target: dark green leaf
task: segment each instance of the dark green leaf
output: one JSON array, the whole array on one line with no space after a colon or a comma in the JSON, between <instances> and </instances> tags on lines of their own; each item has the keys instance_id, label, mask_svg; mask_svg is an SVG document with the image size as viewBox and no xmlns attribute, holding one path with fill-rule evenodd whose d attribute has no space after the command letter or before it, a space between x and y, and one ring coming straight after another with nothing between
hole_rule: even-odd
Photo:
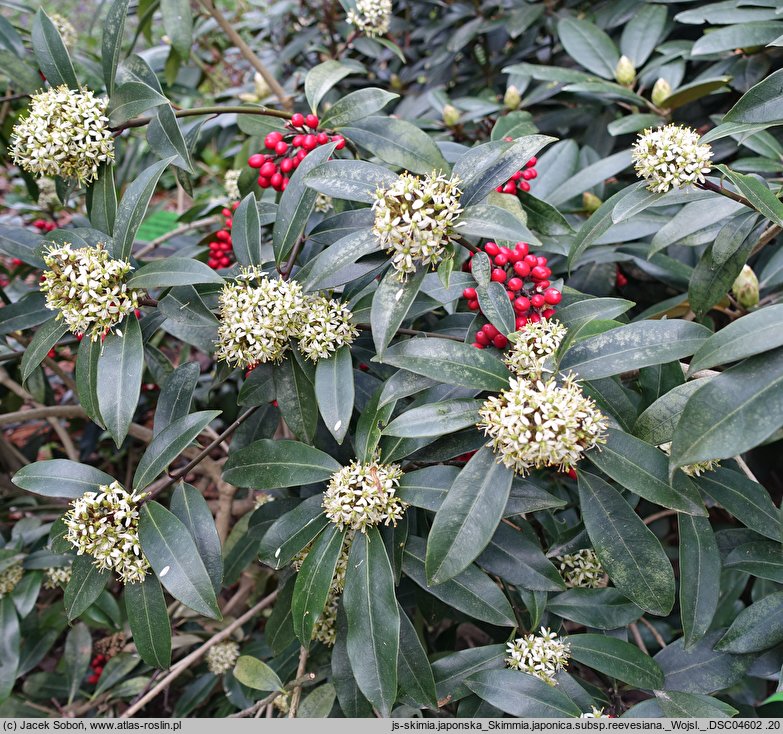
<instances>
[{"instance_id":1,"label":"dark green leaf","mask_svg":"<svg viewBox=\"0 0 783 734\"><path fill-rule=\"evenodd\" d=\"M778 124L783 123L783 68L774 72L749 89L731 109L723 116L723 123L769 123Z\"/></svg>"},{"instance_id":2,"label":"dark green leaf","mask_svg":"<svg viewBox=\"0 0 783 734\"><path fill-rule=\"evenodd\" d=\"M732 653L755 653L771 648L783 641L783 592L777 592L764 597L740 612L725 634L715 646L716 650Z\"/></svg>"},{"instance_id":3,"label":"dark green leaf","mask_svg":"<svg viewBox=\"0 0 783 734\"><path fill-rule=\"evenodd\" d=\"M170 158L174 165L190 173L194 173L193 165L188 147L177 119L171 105L161 105L156 108L156 112L153 116L147 128L147 141L151 149L161 158Z\"/></svg>"},{"instance_id":4,"label":"dark green leaf","mask_svg":"<svg viewBox=\"0 0 783 734\"><path fill-rule=\"evenodd\" d=\"M737 714L738 710L717 699L698 694L687 693L679 691L656 691L656 697L664 716L672 718L729 718Z\"/></svg>"},{"instance_id":5,"label":"dark green leaf","mask_svg":"<svg viewBox=\"0 0 783 734\"><path fill-rule=\"evenodd\" d=\"M259 548L259 560L275 568L280 568L290 563L294 556L309 544L330 522L323 513L322 494L317 494L303 501L298 506L275 521L264 535Z\"/></svg>"},{"instance_id":6,"label":"dark green leaf","mask_svg":"<svg viewBox=\"0 0 783 734\"><path fill-rule=\"evenodd\" d=\"M704 384L704 380L696 380L676 387L660 397L639 416L633 428L633 433L646 442L655 445L660 445L671 441L674 431L689 397Z\"/></svg>"},{"instance_id":7,"label":"dark green leaf","mask_svg":"<svg viewBox=\"0 0 783 734\"><path fill-rule=\"evenodd\" d=\"M103 426L103 420L100 415L98 403L98 365L102 344L98 341L93 341L89 338L83 338L79 345L75 374L78 396L81 405L90 419L99 426Z\"/></svg>"},{"instance_id":8,"label":"dark green leaf","mask_svg":"<svg viewBox=\"0 0 783 734\"><path fill-rule=\"evenodd\" d=\"M56 27L44 10L40 7L32 22L31 36L34 53L40 69L52 87L65 85L74 90L78 90L79 86L69 54Z\"/></svg>"},{"instance_id":9,"label":"dark green leaf","mask_svg":"<svg viewBox=\"0 0 783 734\"><path fill-rule=\"evenodd\" d=\"M315 377L315 394L322 419L330 432L337 442L341 443L347 433L353 411L355 394L352 360L349 346L343 346L331 358L319 360L316 366Z\"/></svg>"},{"instance_id":10,"label":"dark green leaf","mask_svg":"<svg viewBox=\"0 0 783 734\"><path fill-rule=\"evenodd\" d=\"M39 327L24 352L21 363L22 382L25 382L44 359L57 342L68 330L68 326L64 321L53 318Z\"/></svg>"},{"instance_id":11,"label":"dark green leaf","mask_svg":"<svg viewBox=\"0 0 783 734\"><path fill-rule=\"evenodd\" d=\"M491 324L497 328L502 334L507 335L516 331L515 314L505 288L499 283L494 281L485 286L481 285L476 289L480 308L483 314Z\"/></svg>"},{"instance_id":12,"label":"dark green leaf","mask_svg":"<svg viewBox=\"0 0 783 734\"><path fill-rule=\"evenodd\" d=\"M432 667L439 701L447 698L451 701L457 701L469 695L470 691L465 684L465 680L473 674L483 670L502 668L506 649L505 644L498 644L467 649L444 655L433 662Z\"/></svg>"},{"instance_id":13,"label":"dark green leaf","mask_svg":"<svg viewBox=\"0 0 783 734\"><path fill-rule=\"evenodd\" d=\"M72 703L88 670L92 654L92 638L87 625L81 622L72 627L66 638L64 650L64 658L66 678L68 682L68 705Z\"/></svg>"},{"instance_id":14,"label":"dark green leaf","mask_svg":"<svg viewBox=\"0 0 783 734\"><path fill-rule=\"evenodd\" d=\"M346 76L354 72L350 67L334 60L329 60L314 67L306 74L304 85L306 99L312 111L316 112L321 100L331 88Z\"/></svg>"},{"instance_id":15,"label":"dark green leaf","mask_svg":"<svg viewBox=\"0 0 783 734\"><path fill-rule=\"evenodd\" d=\"M615 67L619 59L619 54L615 45L607 34L589 21L570 18L561 19L557 26L558 35L566 51L575 61L588 70L606 79L613 79Z\"/></svg>"},{"instance_id":16,"label":"dark green leaf","mask_svg":"<svg viewBox=\"0 0 783 734\"><path fill-rule=\"evenodd\" d=\"M444 400L436 403L428 404L406 411L389 423L383 431L384 435L407 437L417 437L438 436L457 431L477 423L479 417L478 412L484 401L465 398L458 398L451 400Z\"/></svg>"},{"instance_id":17,"label":"dark green leaf","mask_svg":"<svg viewBox=\"0 0 783 734\"><path fill-rule=\"evenodd\" d=\"M55 459L29 464L21 468L12 478L13 483L23 489L43 496L73 498L81 497L85 492L96 492L99 485L111 484L115 478L91 466L64 459Z\"/></svg>"},{"instance_id":18,"label":"dark green leaf","mask_svg":"<svg viewBox=\"0 0 783 734\"><path fill-rule=\"evenodd\" d=\"M239 206L233 214L231 231L232 245L237 261L242 265L255 265L260 266L263 262L261 239L260 222L256 199L252 192L244 197Z\"/></svg>"},{"instance_id":19,"label":"dark green leaf","mask_svg":"<svg viewBox=\"0 0 783 734\"><path fill-rule=\"evenodd\" d=\"M64 594L64 603L69 622L75 619L85 612L97 599L111 578L111 572L104 570L100 570L94 565L92 557L88 555L81 555L74 559L72 567L72 575Z\"/></svg>"},{"instance_id":20,"label":"dark green leaf","mask_svg":"<svg viewBox=\"0 0 783 734\"><path fill-rule=\"evenodd\" d=\"M733 171L726 166L720 165L715 167L726 175L736 187L738 191L748 199L753 207L765 217L778 226L783 226L783 204L764 182L758 178ZM781 30L783 30L783 23L780 23Z\"/></svg>"},{"instance_id":21,"label":"dark green leaf","mask_svg":"<svg viewBox=\"0 0 783 734\"><path fill-rule=\"evenodd\" d=\"M759 578L769 579L778 583L783 583L783 555L781 551L780 543L765 541L757 541L743 544L731 550L724 562L724 568L743 571Z\"/></svg>"},{"instance_id":22,"label":"dark green leaf","mask_svg":"<svg viewBox=\"0 0 783 734\"><path fill-rule=\"evenodd\" d=\"M188 59L192 42L193 11L189 0L160 0L160 7L162 14L164 32L170 37L173 46L181 58Z\"/></svg>"},{"instance_id":23,"label":"dark green leaf","mask_svg":"<svg viewBox=\"0 0 783 734\"><path fill-rule=\"evenodd\" d=\"M288 426L297 438L307 442L312 442L316 430L318 418L318 412L314 386L294 355L289 355L287 359L275 369L274 375L276 395L281 413Z\"/></svg>"},{"instance_id":24,"label":"dark green leaf","mask_svg":"<svg viewBox=\"0 0 783 734\"><path fill-rule=\"evenodd\" d=\"M394 183L397 177L388 169L373 163L356 160L332 160L315 167L306 175L305 180L307 186L327 195L345 200L372 203L375 199L374 193L380 188L388 188Z\"/></svg>"},{"instance_id":25,"label":"dark green leaf","mask_svg":"<svg viewBox=\"0 0 783 734\"><path fill-rule=\"evenodd\" d=\"M103 80L109 96L113 95L115 76L121 50L127 13L130 0L114 0L111 5L104 21L102 39L102 49L101 56L102 62Z\"/></svg>"},{"instance_id":26,"label":"dark green leaf","mask_svg":"<svg viewBox=\"0 0 783 734\"><path fill-rule=\"evenodd\" d=\"M21 637L18 617L11 596L4 596L0 601L0 702L6 701L11 693L16 679L20 658L20 649Z\"/></svg>"},{"instance_id":27,"label":"dark green leaf","mask_svg":"<svg viewBox=\"0 0 783 734\"><path fill-rule=\"evenodd\" d=\"M549 599L547 605L547 611L584 626L610 630L624 627L642 616L643 610L631 602L616 589L611 587L598 589L580 588L570 589Z\"/></svg>"},{"instance_id":28,"label":"dark green leaf","mask_svg":"<svg viewBox=\"0 0 783 734\"><path fill-rule=\"evenodd\" d=\"M635 645L613 637L596 634L580 634L567 637L571 648L571 655L576 661L607 675L636 687L646 689L657 689L663 686L663 674L658 665Z\"/></svg>"},{"instance_id":29,"label":"dark green leaf","mask_svg":"<svg viewBox=\"0 0 783 734\"><path fill-rule=\"evenodd\" d=\"M186 362L177 367L168 377L161 387L157 402L154 419L153 435L157 436L161 431L175 421L189 414L194 391L198 382L200 371L199 365L195 362Z\"/></svg>"},{"instance_id":30,"label":"dark green leaf","mask_svg":"<svg viewBox=\"0 0 783 734\"><path fill-rule=\"evenodd\" d=\"M168 104L168 99L157 89L144 82L132 80L121 83L115 90L111 98L108 113L110 125L118 125L157 106Z\"/></svg>"},{"instance_id":31,"label":"dark green leaf","mask_svg":"<svg viewBox=\"0 0 783 734\"><path fill-rule=\"evenodd\" d=\"M98 177L87 189L86 201L91 225L96 229L107 234L113 232L117 209L117 194L114 181L114 170L113 165L105 163L100 165Z\"/></svg>"},{"instance_id":32,"label":"dark green leaf","mask_svg":"<svg viewBox=\"0 0 783 734\"><path fill-rule=\"evenodd\" d=\"M199 261L183 257L167 257L167 258L148 263L143 266L132 274L127 281L129 287L150 289L204 283L210 283L223 284L223 278L205 264Z\"/></svg>"},{"instance_id":33,"label":"dark green leaf","mask_svg":"<svg viewBox=\"0 0 783 734\"><path fill-rule=\"evenodd\" d=\"M126 584L124 592L125 607L134 643L140 656L145 663L159 669L168 669L171 663L171 627L162 588L157 578L149 574L142 583Z\"/></svg>"},{"instance_id":34,"label":"dark green leaf","mask_svg":"<svg viewBox=\"0 0 783 734\"><path fill-rule=\"evenodd\" d=\"M401 281L398 272L390 267L373 296L370 320L373 339L378 357L382 358L386 348L395 337L397 330L405 319L411 305L419 292L422 281L428 270L421 266L414 275L406 280Z\"/></svg>"},{"instance_id":35,"label":"dark green leaf","mask_svg":"<svg viewBox=\"0 0 783 734\"><path fill-rule=\"evenodd\" d=\"M739 24L727 26L717 29L712 29L695 42L691 50L691 56L702 56L727 51L731 51L765 45L773 41L783 33L783 23L772 21L752 21Z\"/></svg>"},{"instance_id":36,"label":"dark green leaf","mask_svg":"<svg viewBox=\"0 0 783 734\"><path fill-rule=\"evenodd\" d=\"M366 88L358 90L347 95L336 102L321 117L320 126L326 129L338 129L353 122L361 120L379 111L391 101L400 96L377 88Z\"/></svg>"},{"instance_id":37,"label":"dark green leaf","mask_svg":"<svg viewBox=\"0 0 783 734\"><path fill-rule=\"evenodd\" d=\"M400 608L400 633L398 665L398 681L400 689L404 694L420 706L434 709L438 708L437 697L433 675L428 658L414 626L404 612Z\"/></svg>"},{"instance_id":38,"label":"dark green leaf","mask_svg":"<svg viewBox=\"0 0 783 734\"><path fill-rule=\"evenodd\" d=\"M679 530L679 551L680 581L679 592L684 644L689 647L700 640L708 631L717 607L720 591L720 584L715 581L720 578L721 562L709 519L681 514L678 516Z\"/></svg>"}]
</instances>

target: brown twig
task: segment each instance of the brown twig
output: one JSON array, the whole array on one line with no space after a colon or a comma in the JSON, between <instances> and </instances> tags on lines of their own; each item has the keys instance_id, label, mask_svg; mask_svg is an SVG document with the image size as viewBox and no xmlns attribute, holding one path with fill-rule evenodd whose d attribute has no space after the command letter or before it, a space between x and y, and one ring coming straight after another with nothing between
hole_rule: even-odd
<instances>
[{"instance_id":1,"label":"brown twig","mask_svg":"<svg viewBox=\"0 0 783 734\"><path fill-rule=\"evenodd\" d=\"M655 522L660 519L667 517L676 515L677 511L669 509L666 509L653 514L644 519L643 521L645 525L649 525Z\"/></svg>"},{"instance_id":2,"label":"brown twig","mask_svg":"<svg viewBox=\"0 0 783 734\"><path fill-rule=\"evenodd\" d=\"M216 216L210 216L181 225L173 230L162 235L148 243L135 254L135 258L141 258L148 254L165 242L175 237L201 227L218 223L220 219Z\"/></svg>"},{"instance_id":3,"label":"brown twig","mask_svg":"<svg viewBox=\"0 0 783 734\"><path fill-rule=\"evenodd\" d=\"M301 698L302 689L300 685L295 685L293 689L288 718L296 718L296 716ZM309 653L307 647L303 646L300 649L300 654L296 677L297 680L301 679L305 674L305 670L307 663Z\"/></svg>"},{"instance_id":4,"label":"brown twig","mask_svg":"<svg viewBox=\"0 0 783 734\"><path fill-rule=\"evenodd\" d=\"M661 648L665 648L666 644L659 632L655 628L650 622L643 617L641 617L639 621L649 630L656 642Z\"/></svg>"},{"instance_id":5,"label":"brown twig","mask_svg":"<svg viewBox=\"0 0 783 734\"><path fill-rule=\"evenodd\" d=\"M445 339L464 343L464 339L452 335L435 332L422 331L420 330L401 327L397 329L396 334L401 335L421 336ZM371 331L372 329L370 324L362 323L355 324L360 331Z\"/></svg>"},{"instance_id":6,"label":"brown twig","mask_svg":"<svg viewBox=\"0 0 783 734\"><path fill-rule=\"evenodd\" d=\"M703 190L714 192L733 200L746 206L755 211L758 211L747 198L739 194L737 194L721 186L717 185L710 181L705 181L702 183L698 183L695 185Z\"/></svg>"},{"instance_id":7,"label":"brown twig","mask_svg":"<svg viewBox=\"0 0 783 734\"><path fill-rule=\"evenodd\" d=\"M647 655L650 655L648 651L641 636L640 632L636 623L630 623L629 628L636 644L642 652L643 652Z\"/></svg>"},{"instance_id":8,"label":"brown twig","mask_svg":"<svg viewBox=\"0 0 783 734\"><path fill-rule=\"evenodd\" d=\"M261 106L250 107L242 106L214 106L212 107L200 107L188 109L174 110L175 117L180 118L209 115L214 116L224 114L245 114L267 116L290 120L292 113ZM116 126L109 128L113 133L118 134L127 129L142 127L150 123L153 117L138 117L126 121Z\"/></svg>"},{"instance_id":9,"label":"brown twig","mask_svg":"<svg viewBox=\"0 0 783 734\"><path fill-rule=\"evenodd\" d=\"M750 257L757 254L764 247L778 236L783 230L779 225L773 224L762 233L758 241L751 251Z\"/></svg>"}]
</instances>

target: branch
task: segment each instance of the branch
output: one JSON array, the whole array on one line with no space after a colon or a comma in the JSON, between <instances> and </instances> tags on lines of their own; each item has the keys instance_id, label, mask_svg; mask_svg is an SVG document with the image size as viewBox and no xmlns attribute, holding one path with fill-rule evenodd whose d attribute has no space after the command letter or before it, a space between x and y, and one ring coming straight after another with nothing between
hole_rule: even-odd
<instances>
[{"instance_id":1,"label":"branch","mask_svg":"<svg viewBox=\"0 0 783 734\"><path fill-rule=\"evenodd\" d=\"M260 106L251 107L237 106L213 106L179 110L174 111L175 117L180 118L196 116L228 114L232 113L239 114L246 114L267 116L285 119L291 119L291 113ZM128 120L117 126L108 129L117 134L127 129L146 126L154 118L148 117L141 117Z\"/></svg>"},{"instance_id":2,"label":"branch","mask_svg":"<svg viewBox=\"0 0 783 734\"><path fill-rule=\"evenodd\" d=\"M78 405L72 405L61 406L44 406L27 410L23 410L5 414L0 414L0 426L14 423L20 421L29 421L41 419L56 418L82 418L86 417L86 413L82 407Z\"/></svg>"},{"instance_id":3,"label":"branch","mask_svg":"<svg viewBox=\"0 0 783 734\"><path fill-rule=\"evenodd\" d=\"M296 685L293 689L292 697L289 711L288 718L296 718L302 691L300 685ZM300 649L299 661L296 676L297 680L302 678L305 674L305 670L308 658L308 650L304 645Z\"/></svg>"},{"instance_id":4,"label":"branch","mask_svg":"<svg viewBox=\"0 0 783 734\"><path fill-rule=\"evenodd\" d=\"M181 225L173 230L162 235L148 243L135 254L136 259L140 259L155 249L161 244L175 237L186 233L194 229L209 225L216 224L219 222L219 217L215 215Z\"/></svg>"},{"instance_id":5,"label":"branch","mask_svg":"<svg viewBox=\"0 0 783 734\"><path fill-rule=\"evenodd\" d=\"M783 230L779 225L770 225L761 235L758 241L751 251L750 257L754 256L770 242L776 238Z\"/></svg>"},{"instance_id":6,"label":"branch","mask_svg":"<svg viewBox=\"0 0 783 734\"><path fill-rule=\"evenodd\" d=\"M395 334L400 335L423 336L450 340L464 343L464 339L452 335L435 332L430 332L407 328L398 328ZM355 324L360 331L371 331L371 325L366 323Z\"/></svg>"},{"instance_id":7,"label":"branch","mask_svg":"<svg viewBox=\"0 0 783 734\"><path fill-rule=\"evenodd\" d=\"M706 181L695 185L704 190L715 192L744 205L755 211L758 211L746 197L745 197L730 191L722 186L719 186L710 181Z\"/></svg>"}]
</instances>

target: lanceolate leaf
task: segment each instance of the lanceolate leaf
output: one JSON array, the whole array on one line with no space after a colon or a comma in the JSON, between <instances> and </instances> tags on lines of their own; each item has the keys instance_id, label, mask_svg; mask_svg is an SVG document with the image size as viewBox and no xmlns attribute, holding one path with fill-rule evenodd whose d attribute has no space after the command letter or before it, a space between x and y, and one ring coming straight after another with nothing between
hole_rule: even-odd
<instances>
[{"instance_id":1,"label":"lanceolate leaf","mask_svg":"<svg viewBox=\"0 0 783 734\"><path fill-rule=\"evenodd\" d=\"M505 289L500 283L492 282L485 286L480 286L476 289L480 308L486 317L502 334L507 335L516 331L515 320L515 314Z\"/></svg>"},{"instance_id":2,"label":"lanceolate leaf","mask_svg":"<svg viewBox=\"0 0 783 734\"><path fill-rule=\"evenodd\" d=\"M312 442L317 427L318 413L314 386L310 379L294 356L290 355L281 365L275 368L274 376L276 395L281 412L287 424L296 437L305 442Z\"/></svg>"},{"instance_id":3,"label":"lanceolate leaf","mask_svg":"<svg viewBox=\"0 0 783 734\"><path fill-rule=\"evenodd\" d=\"M171 627L161 585L155 576L148 574L142 583L126 584L124 592L125 607L134 643L143 661L156 668L165 669L171 665Z\"/></svg>"},{"instance_id":4,"label":"lanceolate leaf","mask_svg":"<svg viewBox=\"0 0 783 734\"><path fill-rule=\"evenodd\" d=\"M109 96L113 94L115 75L121 51L126 16L128 11L129 0L114 0L111 5L104 21L102 39L102 51L101 55L103 78Z\"/></svg>"},{"instance_id":5,"label":"lanceolate leaf","mask_svg":"<svg viewBox=\"0 0 783 734\"><path fill-rule=\"evenodd\" d=\"M318 536L330 522L323 513L322 495L318 494L303 501L298 506L275 521L266 532L259 547L259 560L275 568L280 568L290 563L294 556Z\"/></svg>"},{"instance_id":6,"label":"lanceolate leaf","mask_svg":"<svg viewBox=\"0 0 783 734\"><path fill-rule=\"evenodd\" d=\"M646 689L657 689L663 686L663 674L658 665L635 645L612 637L595 634L581 634L569 636L568 640L571 650L571 655L575 660L609 676L620 680L631 685Z\"/></svg>"},{"instance_id":7,"label":"lanceolate leaf","mask_svg":"<svg viewBox=\"0 0 783 734\"><path fill-rule=\"evenodd\" d=\"M43 496L73 498L80 497L86 492L97 492L99 485L111 484L115 478L91 466L66 459L55 459L46 461L36 462L22 467L12 478L13 483L23 489Z\"/></svg>"},{"instance_id":8,"label":"lanceolate leaf","mask_svg":"<svg viewBox=\"0 0 783 734\"><path fill-rule=\"evenodd\" d=\"M255 265L260 266L263 262L263 256L261 250L261 240L260 221L255 197L253 193L249 193L244 198L232 216L232 247L238 262L242 265Z\"/></svg>"},{"instance_id":9,"label":"lanceolate leaf","mask_svg":"<svg viewBox=\"0 0 783 734\"><path fill-rule=\"evenodd\" d=\"M405 412L392 421L383 431L384 435L407 437L436 436L453 432L476 424L479 418L478 411L485 401L466 398L459 398L451 400L444 400L436 403L424 405Z\"/></svg>"},{"instance_id":10,"label":"lanceolate leaf","mask_svg":"<svg viewBox=\"0 0 783 734\"><path fill-rule=\"evenodd\" d=\"M42 72L52 87L64 85L76 90L79 86L69 54L56 27L44 10L40 7L33 20L31 34L34 54Z\"/></svg>"},{"instance_id":11,"label":"lanceolate leaf","mask_svg":"<svg viewBox=\"0 0 783 734\"><path fill-rule=\"evenodd\" d=\"M182 257L168 257L164 259L148 263L132 273L129 277L127 282L129 287L151 289L182 285L189 285L203 283L213 283L222 284L223 280L216 272L199 261Z\"/></svg>"},{"instance_id":12,"label":"lanceolate leaf","mask_svg":"<svg viewBox=\"0 0 783 734\"><path fill-rule=\"evenodd\" d=\"M427 271L425 267L420 267L417 272L406 280L400 280L398 272L393 268L389 269L377 289L373 298L370 320L374 344L378 356L382 357L386 348L395 336L397 330L405 319L407 313L418 293L423 279Z\"/></svg>"},{"instance_id":13,"label":"lanceolate leaf","mask_svg":"<svg viewBox=\"0 0 783 734\"><path fill-rule=\"evenodd\" d=\"M0 702L5 702L13 689L17 674L17 669L19 665L21 640L19 621L13 601L9 595L5 595L0 601Z\"/></svg>"},{"instance_id":14,"label":"lanceolate leaf","mask_svg":"<svg viewBox=\"0 0 783 734\"><path fill-rule=\"evenodd\" d=\"M194 391L198 381L200 373L199 365L193 361L181 365L172 372L163 384L158 399L154 418L153 435L157 436L161 431L173 422L189 414Z\"/></svg>"},{"instance_id":15,"label":"lanceolate leaf","mask_svg":"<svg viewBox=\"0 0 783 734\"><path fill-rule=\"evenodd\" d=\"M783 641L783 592L777 592L764 597L740 612L725 634L715 646L717 650L733 653L755 653L771 648Z\"/></svg>"},{"instance_id":16,"label":"lanceolate leaf","mask_svg":"<svg viewBox=\"0 0 783 734\"><path fill-rule=\"evenodd\" d=\"M69 621L75 619L85 612L97 599L111 578L111 572L106 570L100 570L95 566L92 558L88 555L82 555L75 558L72 565L72 575L64 594L64 605Z\"/></svg>"},{"instance_id":17,"label":"lanceolate leaf","mask_svg":"<svg viewBox=\"0 0 783 734\"><path fill-rule=\"evenodd\" d=\"M419 705L435 709L438 707L436 690L432 671L429 661L415 628L402 609L400 609L400 642L398 662L398 682L401 691Z\"/></svg>"},{"instance_id":18,"label":"lanceolate leaf","mask_svg":"<svg viewBox=\"0 0 783 734\"><path fill-rule=\"evenodd\" d=\"M64 321L53 318L39 327L26 349L21 361L22 381L25 382L44 359L50 350L68 330L68 326Z\"/></svg>"}]
</instances>

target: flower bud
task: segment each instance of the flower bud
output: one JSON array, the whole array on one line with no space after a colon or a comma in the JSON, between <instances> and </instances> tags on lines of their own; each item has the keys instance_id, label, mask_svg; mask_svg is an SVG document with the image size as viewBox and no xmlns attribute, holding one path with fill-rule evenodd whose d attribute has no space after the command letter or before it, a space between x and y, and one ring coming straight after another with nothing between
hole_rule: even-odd
<instances>
[{"instance_id":1,"label":"flower bud","mask_svg":"<svg viewBox=\"0 0 783 734\"><path fill-rule=\"evenodd\" d=\"M259 72L254 75L254 83L255 93L258 99L262 99L272 93L268 85Z\"/></svg>"},{"instance_id":2,"label":"flower bud","mask_svg":"<svg viewBox=\"0 0 783 734\"><path fill-rule=\"evenodd\" d=\"M615 68L614 73L615 78L618 83L624 86L632 86L636 77L636 69L633 63L627 56L623 55L618 61Z\"/></svg>"},{"instance_id":3,"label":"flower bud","mask_svg":"<svg viewBox=\"0 0 783 734\"><path fill-rule=\"evenodd\" d=\"M515 85L510 85L506 90L503 101L505 108L509 110L515 110L520 106L522 99L519 89Z\"/></svg>"},{"instance_id":4,"label":"flower bud","mask_svg":"<svg viewBox=\"0 0 783 734\"><path fill-rule=\"evenodd\" d=\"M442 113L442 117L444 124L448 127L452 127L458 124L461 114L457 108L450 104L446 104L443 108Z\"/></svg>"},{"instance_id":5,"label":"flower bud","mask_svg":"<svg viewBox=\"0 0 783 734\"><path fill-rule=\"evenodd\" d=\"M756 275L750 266L745 265L741 272L732 285L732 291L738 303L745 309L755 307L759 302L759 283Z\"/></svg>"},{"instance_id":6,"label":"flower bud","mask_svg":"<svg viewBox=\"0 0 783 734\"><path fill-rule=\"evenodd\" d=\"M655 106L661 106L666 99L671 95L672 91L671 85L663 78L659 78L654 84L651 95L651 100Z\"/></svg>"},{"instance_id":7,"label":"flower bud","mask_svg":"<svg viewBox=\"0 0 783 734\"><path fill-rule=\"evenodd\" d=\"M587 191L582 194L583 207L586 212L592 213L599 209L603 202L598 196L588 191Z\"/></svg>"}]
</instances>

